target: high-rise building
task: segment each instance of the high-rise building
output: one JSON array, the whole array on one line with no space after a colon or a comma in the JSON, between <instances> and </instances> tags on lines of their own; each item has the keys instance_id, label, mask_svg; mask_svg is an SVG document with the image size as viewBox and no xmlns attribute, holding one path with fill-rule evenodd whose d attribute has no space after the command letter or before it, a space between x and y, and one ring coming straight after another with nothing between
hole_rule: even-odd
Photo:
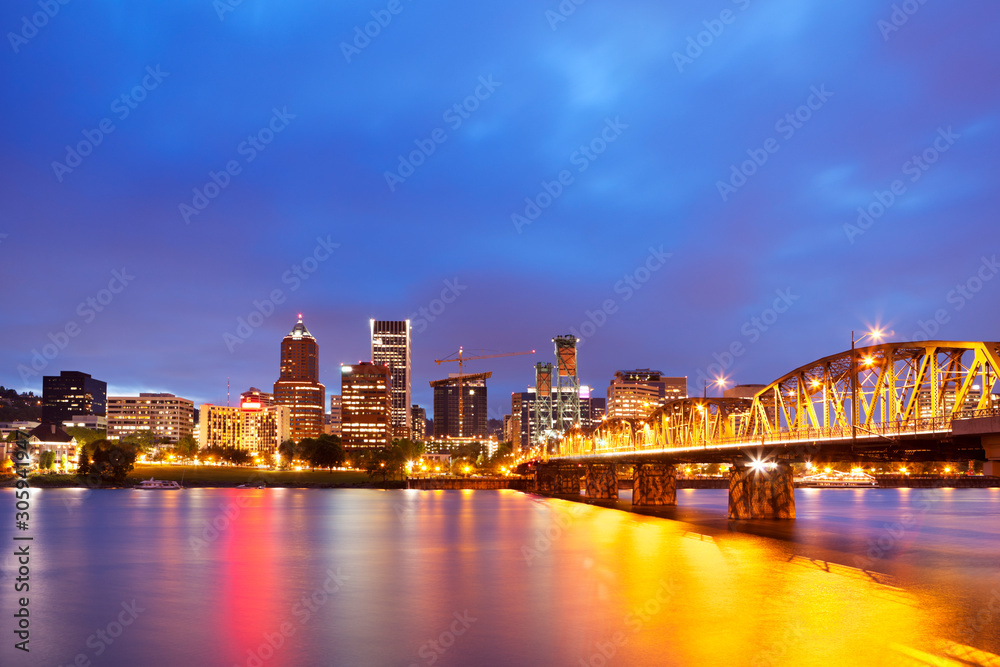
<instances>
[{"instance_id":1,"label":"high-rise building","mask_svg":"<svg viewBox=\"0 0 1000 667\"><path fill-rule=\"evenodd\" d=\"M330 413L325 417L326 433L330 435L335 435L339 437L342 435L342 396L335 394L330 396Z\"/></svg>"},{"instance_id":2,"label":"high-rise building","mask_svg":"<svg viewBox=\"0 0 1000 667\"><path fill-rule=\"evenodd\" d=\"M279 379L274 384L273 404L288 405L291 409L291 439L297 442L304 438L316 438L324 432L324 422L325 386L318 381L318 345L313 335L307 330L300 315L297 323L281 342L281 358Z\"/></svg>"},{"instance_id":3,"label":"high-rise building","mask_svg":"<svg viewBox=\"0 0 1000 667\"><path fill-rule=\"evenodd\" d=\"M252 454L266 455L275 453L281 442L290 439L290 431L291 407L283 405L262 406L259 401L243 399L239 407L219 406L204 404L200 407L198 436L199 446L203 448L212 446L223 447L233 447L245 450Z\"/></svg>"},{"instance_id":4,"label":"high-rise building","mask_svg":"<svg viewBox=\"0 0 1000 667\"><path fill-rule=\"evenodd\" d=\"M411 439L415 442L422 442L426 440L427 436L427 429L426 410L420 406L415 404L411 406Z\"/></svg>"},{"instance_id":5,"label":"high-rise building","mask_svg":"<svg viewBox=\"0 0 1000 667\"><path fill-rule=\"evenodd\" d=\"M434 415L435 425L434 436L438 439L445 437L484 438L488 437L487 420L487 395L486 380L491 376L490 372L462 376L461 381L462 408L461 433L459 426L459 378L457 374L451 374L448 378L431 382L434 392Z\"/></svg>"},{"instance_id":6,"label":"high-rise building","mask_svg":"<svg viewBox=\"0 0 1000 667\"><path fill-rule=\"evenodd\" d=\"M193 419L194 409L192 400L175 396L169 393L140 393L138 397L109 397L107 405L107 437L120 439L144 430L149 432L162 442L175 444L184 436L192 436L194 423Z\"/></svg>"},{"instance_id":7,"label":"high-rise building","mask_svg":"<svg viewBox=\"0 0 1000 667\"><path fill-rule=\"evenodd\" d=\"M647 369L618 370L607 389L607 414L609 418L642 419L669 400L687 398L687 377L666 377L659 371Z\"/></svg>"},{"instance_id":8,"label":"high-rise building","mask_svg":"<svg viewBox=\"0 0 1000 667\"><path fill-rule=\"evenodd\" d=\"M344 448L361 448L388 447L391 443L393 434L391 422L391 412L392 400L390 390L390 370L388 366L363 362L359 364L341 367L342 443Z\"/></svg>"},{"instance_id":9,"label":"high-rise building","mask_svg":"<svg viewBox=\"0 0 1000 667\"><path fill-rule=\"evenodd\" d=\"M410 405L411 390L410 383L410 320L396 321L387 321L370 319L371 343L371 360L373 364L386 366L390 369L391 383L392 409L391 420L395 438L409 438L411 426Z\"/></svg>"},{"instance_id":10,"label":"high-rise building","mask_svg":"<svg viewBox=\"0 0 1000 667\"><path fill-rule=\"evenodd\" d=\"M521 439L522 427L521 423L522 417L522 392L512 392L511 399L511 411L508 431L506 434L506 440L510 441L515 452L522 447L522 437Z\"/></svg>"},{"instance_id":11,"label":"high-rise building","mask_svg":"<svg viewBox=\"0 0 1000 667\"><path fill-rule=\"evenodd\" d=\"M249 403L257 403L262 408L266 408L271 406L274 404L273 395L265 392L255 387L251 387L248 391L241 393L241 405Z\"/></svg>"},{"instance_id":12,"label":"high-rise building","mask_svg":"<svg viewBox=\"0 0 1000 667\"><path fill-rule=\"evenodd\" d=\"M42 422L59 425L66 421L71 421L74 416L96 415L106 418L107 382L94 379L89 374L75 371L61 371L59 376L43 376L43 391Z\"/></svg>"}]
</instances>

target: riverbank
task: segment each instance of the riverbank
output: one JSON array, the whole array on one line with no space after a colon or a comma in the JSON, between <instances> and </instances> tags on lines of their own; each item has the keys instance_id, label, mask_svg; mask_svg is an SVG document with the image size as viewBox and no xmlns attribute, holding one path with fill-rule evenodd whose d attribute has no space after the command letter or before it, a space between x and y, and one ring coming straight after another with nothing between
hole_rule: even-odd
<instances>
[{"instance_id":1,"label":"riverbank","mask_svg":"<svg viewBox=\"0 0 1000 667\"><path fill-rule=\"evenodd\" d=\"M286 488L384 488L381 479L372 480L363 470L295 470L281 471L261 469L250 467L195 465L136 465L126 479L125 487L134 487L142 480L152 478L182 483L185 488L231 488L246 484L264 484L269 487ZM29 485L34 488L83 488L89 485L76 475L64 474L41 474L28 477ZM14 486L16 478L11 475L0 480L0 488ZM385 486L389 488L405 488L405 483L390 479Z\"/></svg>"}]
</instances>

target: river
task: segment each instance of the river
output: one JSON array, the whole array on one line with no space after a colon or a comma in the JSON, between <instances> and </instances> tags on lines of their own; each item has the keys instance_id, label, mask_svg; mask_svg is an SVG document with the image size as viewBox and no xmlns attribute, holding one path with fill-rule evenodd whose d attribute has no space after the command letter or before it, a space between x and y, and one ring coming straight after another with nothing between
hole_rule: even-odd
<instances>
[{"instance_id":1,"label":"river","mask_svg":"<svg viewBox=\"0 0 1000 667\"><path fill-rule=\"evenodd\" d=\"M363 489L189 489L178 491L32 489L29 530L15 531L13 490L0 491L1 665L245 666L312 665L551 665L571 667L617 665L935 664L930 657L964 654L966 662L986 664L1000 648L1000 489L797 489L797 521L727 522L725 490L679 490L677 507L644 514L509 491L386 491ZM17 597L28 596L30 654L15 649ZM14 594L17 566L13 545L30 544L30 592Z\"/></svg>"}]
</instances>

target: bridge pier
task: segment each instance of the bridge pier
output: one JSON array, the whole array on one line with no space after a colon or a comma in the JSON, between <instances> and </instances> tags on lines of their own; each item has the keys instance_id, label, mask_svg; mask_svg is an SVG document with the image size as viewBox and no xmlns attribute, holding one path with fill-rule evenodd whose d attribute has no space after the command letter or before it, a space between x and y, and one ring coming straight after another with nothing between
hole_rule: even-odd
<instances>
[{"instance_id":1,"label":"bridge pier","mask_svg":"<svg viewBox=\"0 0 1000 667\"><path fill-rule=\"evenodd\" d=\"M793 475L790 466L785 463L778 463L774 469L737 466L733 468L730 479L729 498L729 519L795 519Z\"/></svg>"},{"instance_id":2,"label":"bridge pier","mask_svg":"<svg viewBox=\"0 0 1000 667\"><path fill-rule=\"evenodd\" d=\"M553 494L556 488L557 468L553 465L536 465L535 472L534 492L541 494Z\"/></svg>"},{"instance_id":3,"label":"bridge pier","mask_svg":"<svg viewBox=\"0 0 1000 667\"><path fill-rule=\"evenodd\" d=\"M585 490L586 498L594 500L613 500L618 498L618 481L615 463L587 463L586 467Z\"/></svg>"},{"instance_id":4,"label":"bridge pier","mask_svg":"<svg viewBox=\"0 0 1000 667\"><path fill-rule=\"evenodd\" d=\"M676 505L676 469L672 464L658 463L637 463L635 467L633 482L633 506L655 506Z\"/></svg>"},{"instance_id":5,"label":"bridge pier","mask_svg":"<svg viewBox=\"0 0 1000 667\"><path fill-rule=\"evenodd\" d=\"M985 435L981 437L982 445L987 459L983 467L983 474L987 476L1000 476L1000 435Z\"/></svg>"},{"instance_id":6,"label":"bridge pier","mask_svg":"<svg viewBox=\"0 0 1000 667\"><path fill-rule=\"evenodd\" d=\"M571 468L562 468L557 471L555 487L555 493L569 495L579 495L580 491L580 481L581 473L580 468L574 466Z\"/></svg>"}]
</instances>

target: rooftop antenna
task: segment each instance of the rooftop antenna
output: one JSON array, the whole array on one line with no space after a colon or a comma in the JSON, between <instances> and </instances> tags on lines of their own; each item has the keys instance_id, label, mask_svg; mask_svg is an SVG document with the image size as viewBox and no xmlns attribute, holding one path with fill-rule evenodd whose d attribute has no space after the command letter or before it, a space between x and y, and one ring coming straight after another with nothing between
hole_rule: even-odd
<instances>
[{"instance_id":1,"label":"rooftop antenna","mask_svg":"<svg viewBox=\"0 0 1000 667\"><path fill-rule=\"evenodd\" d=\"M227 375L227 407L230 407L230 379Z\"/></svg>"}]
</instances>

